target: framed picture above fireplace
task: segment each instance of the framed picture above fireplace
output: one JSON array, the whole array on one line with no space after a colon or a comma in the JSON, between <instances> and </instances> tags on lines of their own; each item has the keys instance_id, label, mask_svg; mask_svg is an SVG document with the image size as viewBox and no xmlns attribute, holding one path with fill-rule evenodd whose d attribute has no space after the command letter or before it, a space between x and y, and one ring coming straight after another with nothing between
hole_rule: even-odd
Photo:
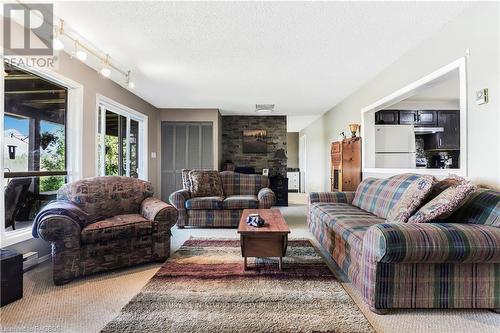
<instances>
[{"instance_id":1,"label":"framed picture above fireplace","mask_svg":"<svg viewBox=\"0 0 500 333\"><path fill-rule=\"evenodd\" d=\"M267 153L267 130L243 130L243 153Z\"/></svg>"}]
</instances>

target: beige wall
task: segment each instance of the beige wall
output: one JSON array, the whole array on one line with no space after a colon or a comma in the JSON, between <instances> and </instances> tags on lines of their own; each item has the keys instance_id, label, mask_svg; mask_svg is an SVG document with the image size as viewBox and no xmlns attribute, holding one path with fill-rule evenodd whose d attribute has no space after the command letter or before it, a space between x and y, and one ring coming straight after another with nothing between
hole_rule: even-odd
<instances>
[{"instance_id":1,"label":"beige wall","mask_svg":"<svg viewBox=\"0 0 500 333\"><path fill-rule=\"evenodd\" d=\"M299 132L288 132L287 135L287 167L290 168L299 168L298 152Z\"/></svg>"},{"instance_id":2,"label":"beige wall","mask_svg":"<svg viewBox=\"0 0 500 333\"><path fill-rule=\"evenodd\" d=\"M81 171L82 177L91 177L96 175L97 130L96 125L97 116L96 99L97 94L102 95L148 116L148 177L155 187L155 195L160 196L160 184L157 169L157 163L150 158L150 151L157 151L157 138L156 134L157 114L156 108L112 81L101 77L97 72L79 61L72 59L64 52L59 52L58 56L59 62L56 71L59 75L78 83L83 86L83 117L82 154L83 158ZM49 253L49 247L47 243L39 239L31 239L11 246L10 249L22 253L33 251L37 251L41 257Z\"/></svg>"},{"instance_id":3,"label":"beige wall","mask_svg":"<svg viewBox=\"0 0 500 333\"><path fill-rule=\"evenodd\" d=\"M328 158L330 142L334 141L341 131L347 131L347 124L354 122L361 123L361 109L432 72L464 56L467 48L471 51L467 61L468 130L467 134L468 160L468 176L475 182L500 188L500 137L498 129L500 125L499 82L499 3L479 3L475 6L469 8L435 35L407 53L381 73L333 108L300 134L313 134L321 127L325 134L325 139L310 141L308 136L307 150L308 168L310 188L317 188L317 181L310 176L321 178L321 187L324 191L328 183L329 160ZM490 103L478 106L475 102L475 91L489 87ZM323 158L323 164L309 162L318 160L318 152ZM322 148L309 148L317 143Z\"/></svg>"},{"instance_id":4,"label":"beige wall","mask_svg":"<svg viewBox=\"0 0 500 333\"><path fill-rule=\"evenodd\" d=\"M218 109L183 109L179 108L173 109L158 109L157 118L157 123L154 129L156 137L158 150L157 169L158 174L157 176L160 181L161 177L161 121L182 122L211 122L213 125L213 153L214 169L218 170L221 163L221 144L222 140L221 117Z\"/></svg>"},{"instance_id":5,"label":"beige wall","mask_svg":"<svg viewBox=\"0 0 500 333\"><path fill-rule=\"evenodd\" d=\"M155 195L159 195L159 188L160 184L157 169L157 164L155 160L151 158L151 152L157 151L157 142L156 129L157 117L156 108L142 99L110 80L102 77L95 70L76 60L71 58L64 52L59 52L59 63L57 72L61 75L83 85L83 126L84 132L82 145L83 147L83 154L82 177L89 177L96 176L97 128L97 116L96 99L97 94L102 95L148 116L148 177L155 187Z\"/></svg>"}]
</instances>

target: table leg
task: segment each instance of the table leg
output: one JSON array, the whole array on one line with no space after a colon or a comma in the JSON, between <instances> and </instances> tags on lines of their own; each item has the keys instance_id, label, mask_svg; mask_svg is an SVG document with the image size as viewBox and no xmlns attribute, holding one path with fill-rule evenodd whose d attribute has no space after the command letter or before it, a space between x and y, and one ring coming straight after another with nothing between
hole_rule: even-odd
<instances>
[{"instance_id":1,"label":"table leg","mask_svg":"<svg viewBox=\"0 0 500 333\"><path fill-rule=\"evenodd\" d=\"M247 257L244 257L244 270L245 270L249 269L247 267Z\"/></svg>"},{"instance_id":2,"label":"table leg","mask_svg":"<svg viewBox=\"0 0 500 333\"><path fill-rule=\"evenodd\" d=\"M280 257L279 260L279 270L282 271L282 257Z\"/></svg>"}]
</instances>

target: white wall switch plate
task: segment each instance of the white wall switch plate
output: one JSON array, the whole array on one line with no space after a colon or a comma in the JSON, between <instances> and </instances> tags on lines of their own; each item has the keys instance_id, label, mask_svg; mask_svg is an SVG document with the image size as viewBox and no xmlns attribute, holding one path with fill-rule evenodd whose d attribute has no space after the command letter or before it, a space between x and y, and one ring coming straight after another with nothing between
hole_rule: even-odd
<instances>
[{"instance_id":1,"label":"white wall switch plate","mask_svg":"<svg viewBox=\"0 0 500 333\"><path fill-rule=\"evenodd\" d=\"M151 158L156 159L157 155L156 152L151 152Z\"/></svg>"},{"instance_id":2,"label":"white wall switch plate","mask_svg":"<svg viewBox=\"0 0 500 333\"><path fill-rule=\"evenodd\" d=\"M478 90L476 93L476 101L477 105L480 105L488 103L488 89L486 88L484 89Z\"/></svg>"}]
</instances>

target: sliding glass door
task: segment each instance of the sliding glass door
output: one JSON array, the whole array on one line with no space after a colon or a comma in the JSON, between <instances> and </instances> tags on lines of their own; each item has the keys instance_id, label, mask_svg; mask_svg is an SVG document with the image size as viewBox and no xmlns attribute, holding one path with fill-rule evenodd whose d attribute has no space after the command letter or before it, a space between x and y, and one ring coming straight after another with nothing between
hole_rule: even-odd
<instances>
[{"instance_id":1,"label":"sliding glass door","mask_svg":"<svg viewBox=\"0 0 500 333\"><path fill-rule=\"evenodd\" d=\"M146 160L145 149L145 122L147 117L136 113L119 106L104 102L100 102L98 113L98 161L97 166L99 175L114 176L112 175L127 176L144 179L146 178L145 169Z\"/></svg>"}]
</instances>

